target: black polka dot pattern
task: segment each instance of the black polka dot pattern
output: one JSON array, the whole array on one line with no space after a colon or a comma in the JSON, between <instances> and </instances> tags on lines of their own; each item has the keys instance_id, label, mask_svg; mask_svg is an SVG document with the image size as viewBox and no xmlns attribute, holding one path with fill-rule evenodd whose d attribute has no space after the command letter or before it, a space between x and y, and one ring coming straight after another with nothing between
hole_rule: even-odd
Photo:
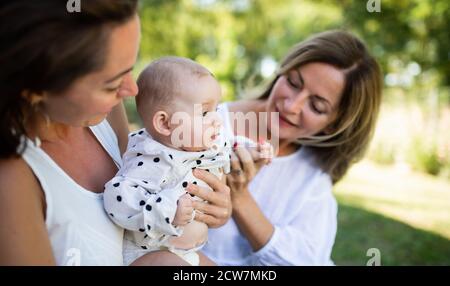
<instances>
[{"instance_id":1,"label":"black polka dot pattern","mask_svg":"<svg viewBox=\"0 0 450 286\"><path fill-rule=\"evenodd\" d=\"M156 203L160 203L162 200L161 196L160 198L159 196L156 201Z\"/></svg>"},{"instance_id":2,"label":"black polka dot pattern","mask_svg":"<svg viewBox=\"0 0 450 286\"><path fill-rule=\"evenodd\" d=\"M112 185L115 187L119 187L120 183L116 183Z\"/></svg>"},{"instance_id":3,"label":"black polka dot pattern","mask_svg":"<svg viewBox=\"0 0 450 286\"><path fill-rule=\"evenodd\" d=\"M118 202L121 202L122 200L122 198L119 194L116 198Z\"/></svg>"},{"instance_id":4,"label":"black polka dot pattern","mask_svg":"<svg viewBox=\"0 0 450 286\"><path fill-rule=\"evenodd\" d=\"M171 159L173 160L173 156L171 154L168 155L170 158Z\"/></svg>"},{"instance_id":5,"label":"black polka dot pattern","mask_svg":"<svg viewBox=\"0 0 450 286\"><path fill-rule=\"evenodd\" d=\"M186 181L182 183L182 185L185 189L188 185L188 184Z\"/></svg>"},{"instance_id":6,"label":"black polka dot pattern","mask_svg":"<svg viewBox=\"0 0 450 286\"><path fill-rule=\"evenodd\" d=\"M145 205L145 201L143 200L140 201L140 206L141 206Z\"/></svg>"},{"instance_id":7,"label":"black polka dot pattern","mask_svg":"<svg viewBox=\"0 0 450 286\"><path fill-rule=\"evenodd\" d=\"M143 180L142 182L146 184L148 184L148 181Z\"/></svg>"},{"instance_id":8,"label":"black polka dot pattern","mask_svg":"<svg viewBox=\"0 0 450 286\"><path fill-rule=\"evenodd\" d=\"M170 220L167 216L165 219L166 223L170 224Z\"/></svg>"},{"instance_id":9,"label":"black polka dot pattern","mask_svg":"<svg viewBox=\"0 0 450 286\"><path fill-rule=\"evenodd\" d=\"M136 157L137 156L142 156L142 153L137 153Z\"/></svg>"},{"instance_id":10,"label":"black polka dot pattern","mask_svg":"<svg viewBox=\"0 0 450 286\"><path fill-rule=\"evenodd\" d=\"M151 230L151 226L149 225L147 225L147 230Z\"/></svg>"},{"instance_id":11,"label":"black polka dot pattern","mask_svg":"<svg viewBox=\"0 0 450 286\"><path fill-rule=\"evenodd\" d=\"M142 130L137 133L140 135L144 134L143 133L143 130Z\"/></svg>"},{"instance_id":12,"label":"black polka dot pattern","mask_svg":"<svg viewBox=\"0 0 450 286\"><path fill-rule=\"evenodd\" d=\"M140 232L144 232L146 230L142 228L139 229Z\"/></svg>"},{"instance_id":13,"label":"black polka dot pattern","mask_svg":"<svg viewBox=\"0 0 450 286\"><path fill-rule=\"evenodd\" d=\"M113 213L109 213L110 216L113 217L114 217Z\"/></svg>"},{"instance_id":14,"label":"black polka dot pattern","mask_svg":"<svg viewBox=\"0 0 450 286\"><path fill-rule=\"evenodd\" d=\"M138 164L138 166L142 166L143 164L143 162L141 160Z\"/></svg>"},{"instance_id":15,"label":"black polka dot pattern","mask_svg":"<svg viewBox=\"0 0 450 286\"><path fill-rule=\"evenodd\" d=\"M146 205L146 209L147 211L151 211L152 210L152 206L150 205Z\"/></svg>"},{"instance_id":16,"label":"black polka dot pattern","mask_svg":"<svg viewBox=\"0 0 450 286\"><path fill-rule=\"evenodd\" d=\"M148 248L145 246L141 246L142 249L146 250Z\"/></svg>"},{"instance_id":17,"label":"black polka dot pattern","mask_svg":"<svg viewBox=\"0 0 450 286\"><path fill-rule=\"evenodd\" d=\"M197 165L200 165L201 164L201 160L196 160Z\"/></svg>"},{"instance_id":18,"label":"black polka dot pattern","mask_svg":"<svg viewBox=\"0 0 450 286\"><path fill-rule=\"evenodd\" d=\"M161 158L157 157L152 160L156 163L157 163L161 160L159 159Z\"/></svg>"}]
</instances>

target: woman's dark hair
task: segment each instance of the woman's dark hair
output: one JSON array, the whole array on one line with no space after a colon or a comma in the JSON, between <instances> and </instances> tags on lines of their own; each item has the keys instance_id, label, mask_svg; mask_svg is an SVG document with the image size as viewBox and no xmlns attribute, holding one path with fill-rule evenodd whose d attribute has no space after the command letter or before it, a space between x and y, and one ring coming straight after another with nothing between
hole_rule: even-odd
<instances>
[{"instance_id":1,"label":"woman's dark hair","mask_svg":"<svg viewBox=\"0 0 450 286\"><path fill-rule=\"evenodd\" d=\"M17 150L20 144L21 138L26 132L24 121L33 112L29 100L22 96L24 91L39 94L45 91L54 92L60 92L66 90L77 79L87 74L101 69L105 62L107 51L109 36L111 29L128 21L136 14L138 0L81 0L81 11L69 13L66 0L14 0L12 1L2 1L0 5L0 136L0 158L9 158L21 152Z\"/></svg>"}]
</instances>

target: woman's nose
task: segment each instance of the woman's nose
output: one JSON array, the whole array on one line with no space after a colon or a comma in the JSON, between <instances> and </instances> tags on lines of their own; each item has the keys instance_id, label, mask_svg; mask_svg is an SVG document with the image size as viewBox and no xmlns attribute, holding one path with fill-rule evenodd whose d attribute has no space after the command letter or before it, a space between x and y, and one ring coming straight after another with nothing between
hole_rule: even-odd
<instances>
[{"instance_id":1,"label":"woman's nose","mask_svg":"<svg viewBox=\"0 0 450 286\"><path fill-rule=\"evenodd\" d=\"M307 99L307 93L304 89L302 91L288 98L284 101L284 111L294 114L299 114L303 108L304 105Z\"/></svg>"},{"instance_id":2,"label":"woman's nose","mask_svg":"<svg viewBox=\"0 0 450 286\"><path fill-rule=\"evenodd\" d=\"M119 97L127 97L136 96L138 92L138 87L130 72L124 76L122 84L120 89L118 93Z\"/></svg>"}]
</instances>

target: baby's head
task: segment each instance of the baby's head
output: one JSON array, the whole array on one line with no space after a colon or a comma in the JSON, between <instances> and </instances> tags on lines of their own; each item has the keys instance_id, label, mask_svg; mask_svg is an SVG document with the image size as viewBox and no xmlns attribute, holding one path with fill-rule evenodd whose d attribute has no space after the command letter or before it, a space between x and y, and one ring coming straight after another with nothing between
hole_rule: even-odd
<instances>
[{"instance_id":1,"label":"baby's head","mask_svg":"<svg viewBox=\"0 0 450 286\"><path fill-rule=\"evenodd\" d=\"M220 130L221 122L217 114L216 109L221 97L220 85L211 73L204 67L190 59L177 57L164 57L150 63L142 72L137 81L139 92L136 98L137 110L147 131L155 140L169 147L187 151L204 151L212 146Z\"/></svg>"}]
</instances>

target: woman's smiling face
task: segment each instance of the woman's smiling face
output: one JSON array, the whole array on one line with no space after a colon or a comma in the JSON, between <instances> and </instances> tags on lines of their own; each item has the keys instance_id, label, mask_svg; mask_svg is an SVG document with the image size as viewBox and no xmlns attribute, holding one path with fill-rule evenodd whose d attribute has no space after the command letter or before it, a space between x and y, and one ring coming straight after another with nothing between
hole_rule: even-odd
<instances>
[{"instance_id":1,"label":"woman's smiling face","mask_svg":"<svg viewBox=\"0 0 450 286\"><path fill-rule=\"evenodd\" d=\"M337 116L339 104L345 83L345 77L344 72L328 64L320 63L311 63L289 70L287 73L280 76L275 83L268 99L267 110L272 117L271 112L279 112L279 126L271 125L272 119L268 123L268 128L271 133L275 135L278 130L278 135L281 140L295 141L297 139L315 135L321 132L328 133L327 127L331 125Z\"/></svg>"}]
</instances>

